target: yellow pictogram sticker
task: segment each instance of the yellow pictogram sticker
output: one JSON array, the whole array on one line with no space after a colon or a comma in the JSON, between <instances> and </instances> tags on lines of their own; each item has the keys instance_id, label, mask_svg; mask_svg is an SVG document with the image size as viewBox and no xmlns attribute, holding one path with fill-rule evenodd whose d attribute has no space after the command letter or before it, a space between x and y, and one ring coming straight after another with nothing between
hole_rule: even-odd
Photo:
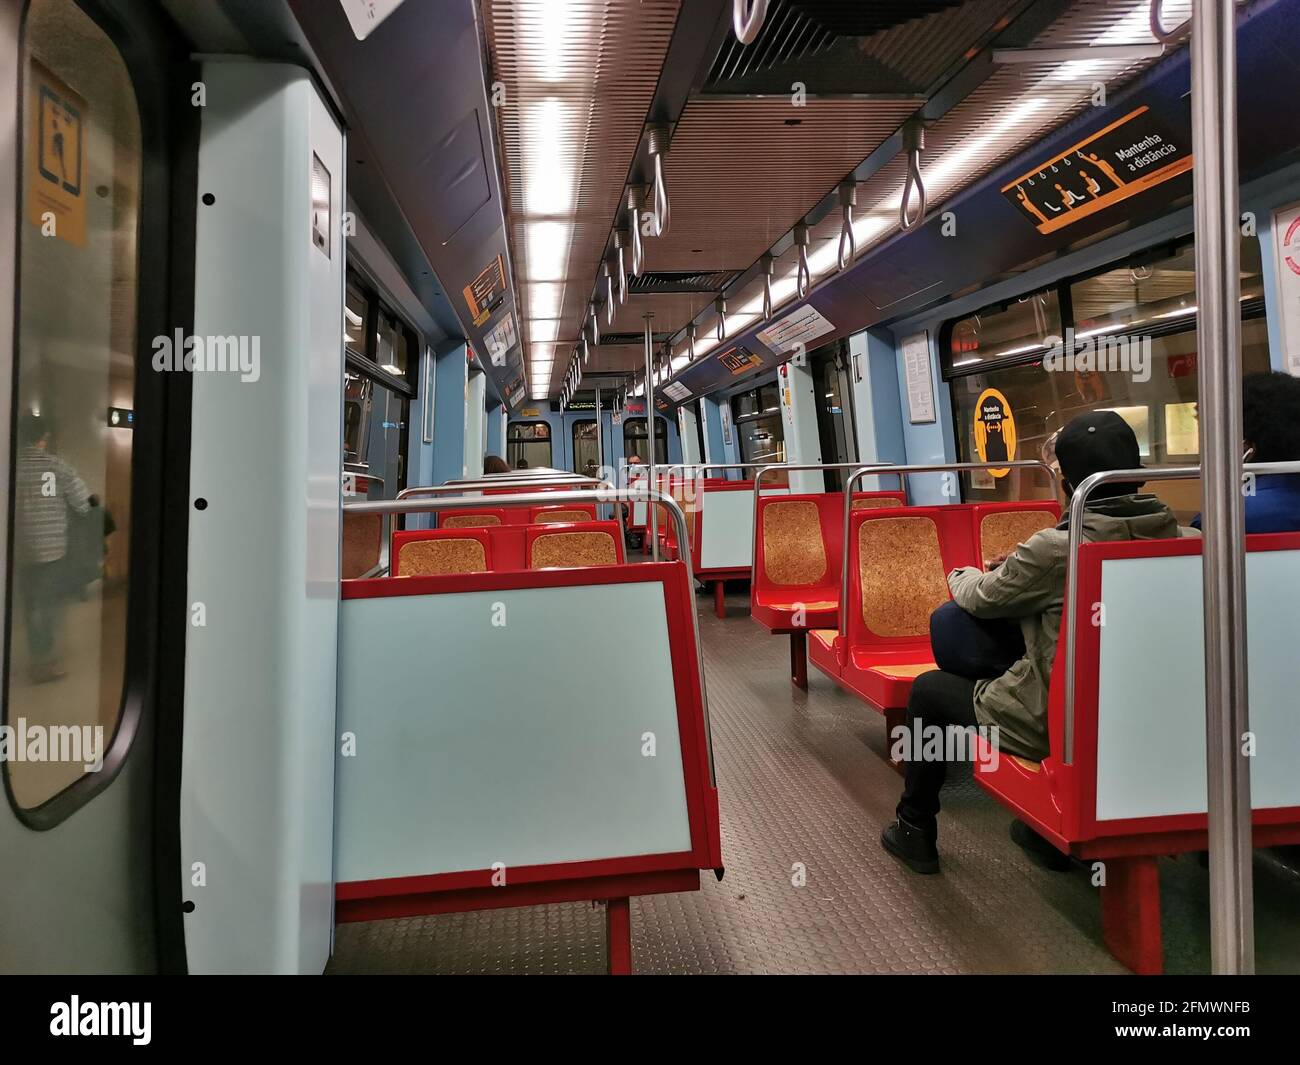
<instances>
[{"instance_id":1,"label":"yellow pictogram sticker","mask_svg":"<svg viewBox=\"0 0 1300 1065\"><path fill-rule=\"evenodd\" d=\"M988 388L981 393L975 408L974 427L975 449L981 462L1014 461L1017 438L1013 411L1005 396L996 389ZM1006 468L988 470L992 476L999 478L1004 476L1010 471Z\"/></svg>"},{"instance_id":2,"label":"yellow pictogram sticker","mask_svg":"<svg viewBox=\"0 0 1300 1065\"><path fill-rule=\"evenodd\" d=\"M29 222L46 234L79 246L85 246L86 226L85 136L87 111L87 102L35 60L31 62L30 129L27 141L27 215Z\"/></svg>"}]
</instances>

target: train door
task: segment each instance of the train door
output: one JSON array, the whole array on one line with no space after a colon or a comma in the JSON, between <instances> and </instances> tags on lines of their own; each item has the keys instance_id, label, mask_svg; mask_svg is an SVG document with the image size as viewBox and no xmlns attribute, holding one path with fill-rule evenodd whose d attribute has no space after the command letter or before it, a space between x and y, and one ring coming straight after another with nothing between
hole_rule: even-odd
<instances>
[{"instance_id":1,"label":"train door","mask_svg":"<svg viewBox=\"0 0 1300 1065\"><path fill-rule=\"evenodd\" d=\"M848 374L849 363L846 345L842 342L831 345L814 355L812 360L818 429L822 459L825 463L844 463L857 461L857 455L852 404L853 391ZM827 491L840 491L843 486L843 471L828 470L824 472Z\"/></svg>"},{"instance_id":2,"label":"train door","mask_svg":"<svg viewBox=\"0 0 1300 1065\"><path fill-rule=\"evenodd\" d=\"M596 420L576 420L572 426L573 472L586 476L595 477L599 469L599 443L597 435Z\"/></svg>"},{"instance_id":3,"label":"train door","mask_svg":"<svg viewBox=\"0 0 1300 1065\"><path fill-rule=\"evenodd\" d=\"M172 203L194 203L192 121L168 101L189 100L191 76L169 65L175 42L153 8L123 0L35 0L4 6L0 19L0 80L8 81L0 142L21 145L20 163L0 176L0 211L10 222L0 238L0 276L9 280L0 323L1 439L5 525L3 680L4 807L0 815L0 968L28 972L138 972L183 965L178 828L179 736L186 609L184 600L188 490L188 374L184 370L192 258L173 235ZM177 213L177 234L192 233L192 217Z\"/></svg>"},{"instance_id":4,"label":"train door","mask_svg":"<svg viewBox=\"0 0 1300 1065\"><path fill-rule=\"evenodd\" d=\"M650 461L645 417L628 417L623 420L624 459L637 455L644 461ZM667 423L662 417L655 416L655 452L653 460L656 464L668 464L667 432Z\"/></svg>"},{"instance_id":5,"label":"train door","mask_svg":"<svg viewBox=\"0 0 1300 1065\"><path fill-rule=\"evenodd\" d=\"M774 381L758 388L738 394L732 398L733 418L739 438L741 462L769 464L786 462L785 438L780 409L779 386Z\"/></svg>"}]
</instances>

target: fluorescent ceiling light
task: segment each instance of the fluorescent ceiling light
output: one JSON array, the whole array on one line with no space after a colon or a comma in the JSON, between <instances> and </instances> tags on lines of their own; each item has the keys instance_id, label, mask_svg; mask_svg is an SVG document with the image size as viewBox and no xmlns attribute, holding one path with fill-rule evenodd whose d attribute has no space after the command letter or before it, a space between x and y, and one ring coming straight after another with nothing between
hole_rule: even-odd
<instances>
[{"instance_id":1,"label":"fluorescent ceiling light","mask_svg":"<svg viewBox=\"0 0 1300 1065\"><path fill-rule=\"evenodd\" d=\"M526 285L530 318L557 318L561 307L563 285L556 283L531 283Z\"/></svg>"},{"instance_id":2,"label":"fluorescent ceiling light","mask_svg":"<svg viewBox=\"0 0 1300 1065\"><path fill-rule=\"evenodd\" d=\"M559 324L559 319L548 319L534 318L527 321L528 336L533 343L554 343L558 340Z\"/></svg>"},{"instance_id":3,"label":"fluorescent ceiling light","mask_svg":"<svg viewBox=\"0 0 1300 1065\"><path fill-rule=\"evenodd\" d=\"M572 108L570 104L555 97L549 97L528 106L522 127L523 145L525 208L529 215L564 216L571 214L574 206L574 190L577 167L574 142L570 135Z\"/></svg>"},{"instance_id":4,"label":"fluorescent ceiling light","mask_svg":"<svg viewBox=\"0 0 1300 1065\"><path fill-rule=\"evenodd\" d=\"M571 69L566 62L566 45L579 31L578 21L583 15L591 16L585 5L580 5L571 0L536 0L526 5L520 20L529 23L527 29L538 29L540 37L539 47L529 50L527 67L533 76L547 83L561 83L580 76L578 72Z\"/></svg>"},{"instance_id":5,"label":"fluorescent ceiling light","mask_svg":"<svg viewBox=\"0 0 1300 1065\"><path fill-rule=\"evenodd\" d=\"M1060 63L1083 62L1091 63L1104 62L1126 62L1159 57L1165 52L1162 44L1106 44L1069 48L1032 48L994 49L991 54L993 63L1008 64Z\"/></svg>"},{"instance_id":6,"label":"fluorescent ceiling light","mask_svg":"<svg viewBox=\"0 0 1300 1065\"><path fill-rule=\"evenodd\" d=\"M527 223L525 237L526 281L531 282L556 282L565 280L572 230L572 226L565 222L549 221Z\"/></svg>"}]
</instances>

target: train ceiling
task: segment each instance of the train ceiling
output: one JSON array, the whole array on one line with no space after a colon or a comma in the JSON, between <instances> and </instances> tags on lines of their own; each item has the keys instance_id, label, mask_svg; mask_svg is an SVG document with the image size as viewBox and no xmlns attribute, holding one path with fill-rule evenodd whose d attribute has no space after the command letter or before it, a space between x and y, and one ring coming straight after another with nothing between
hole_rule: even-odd
<instances>
[{"instance_id":1,"label":"train ceiling","mask_svg":"<svg viewBox=\"0 0 1300 1065\"><path fill-rule=\"evenodd\" d=\"M731 0L480 0L487 54L485 77L505 95L496 113L507 202L507 223L531 398L561 395L576 356L587 374L644 373L643 316L649 312L657 351L669 350L662 377L682 372L693 356L700 359L718 344L718 297L726 293L725 339L754 326L763 315L765 255L771 254L773 315L794 306L798 250L793 241L796 224L809 225L808 259L813 284L836 272L842 216L835 189L848 178L856 184L853 229L858 257L899 230L899 206L907 169L902 130L923 119L922 173L932 214L948 198L1094 102L1099 83L1116 92L1159 57L1149 26L1149 0L922 0L869 4L848 0L770 0L762 28L748 45L734 35ZM606 263L617 278L617 230L627 227L629 186L645 188L647 210L654 211L654 169L646 130L656 125L669 133L661 165L671 210L667 233L643 236L643 271L608 316ZM1165 21L1172 26L1190 14L1190 0L1166 0ZM624 233L624 267L630 273L631 233ZM601 343L588 320L595 305Z\"/></svg>"}]
</instances>

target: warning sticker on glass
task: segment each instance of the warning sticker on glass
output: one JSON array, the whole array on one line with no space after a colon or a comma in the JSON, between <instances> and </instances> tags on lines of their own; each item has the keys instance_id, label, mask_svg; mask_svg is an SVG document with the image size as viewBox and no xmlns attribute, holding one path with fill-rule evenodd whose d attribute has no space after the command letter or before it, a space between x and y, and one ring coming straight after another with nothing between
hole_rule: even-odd
<instances>
[{"instance_id":1,"label":"warning sticker on glass","mask_svg":"<svg viewBox=\"0 0 1300 1065\"><path fill-rule=\"evenodd\" d=\"M344 10L354 34L358 40L363 40L403 2L403 0L341 0Z\"/></svg>"},{"instance_id":2,"label":"warning sticker on glass","mask_svg":"<svg viewBox=\"0 0 1300 1065\"><path fill-rule=\"evenodd\" d=\"M491 364L495 366L504 366L507 354L517 342L517 336L513 312L507 311L491 330L486 333L484 338Z\"/></svg>"},{"instance_id":3,"label":"warning sticker on glass","mask_svg":"<svg viewBox=\"0 0 1300 1065\"><path fill-rule=\"evenodd\" d=\"M770 349L782 354L798 353L801 349L806 350L811 341L833 332L835 327L811 305L806 304L790 314L773 322L768 328L758 333L757 338Z\"/></svg>"},{"instance_id":4,"label":"warning sticker on glass","mask_svg":"<svg viewBox=\"0 0 1300 1065\"><path fill-rule=\"evenodd\" d=\"M463 288L463 295L475 326L480 327L487 321L493 311L499 307L505 298L506 280L503 259L499 254L472 282Z\"/></svg>"}]
</instances>

